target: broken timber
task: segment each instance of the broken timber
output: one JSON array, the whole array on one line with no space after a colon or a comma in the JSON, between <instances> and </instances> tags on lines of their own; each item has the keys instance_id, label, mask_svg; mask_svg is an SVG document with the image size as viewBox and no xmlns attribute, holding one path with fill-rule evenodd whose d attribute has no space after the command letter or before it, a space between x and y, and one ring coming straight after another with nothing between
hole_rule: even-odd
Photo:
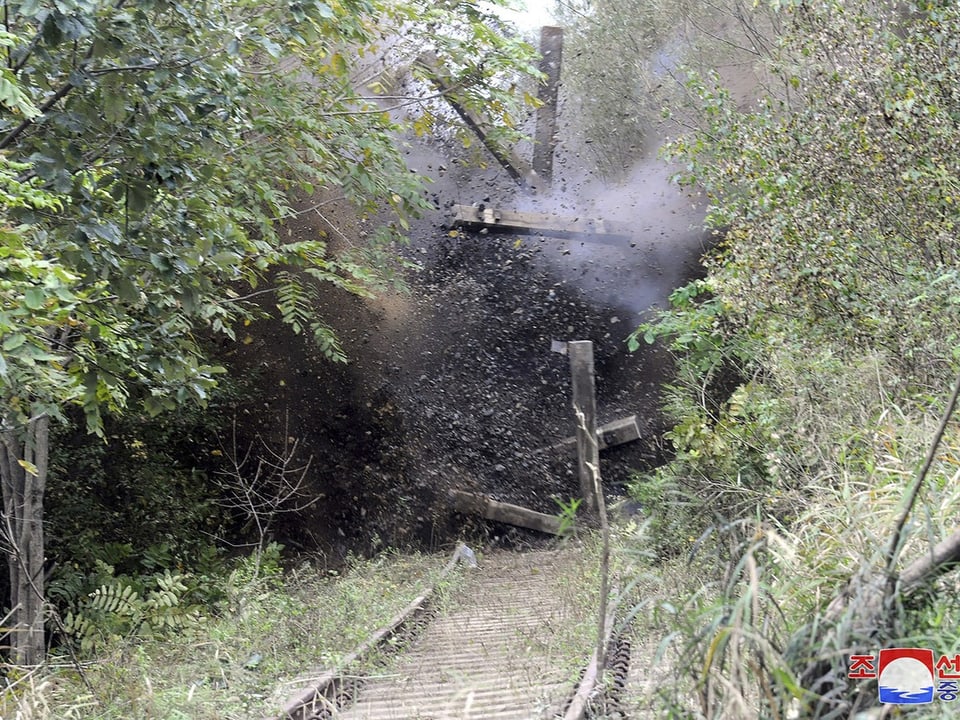
<instances>
[{"instance_id":1,"label":"broken timber","mask_svg":"<svg viewBox=\"0 0 960 720\"><path fill-rule=\"evenodd\" d=\"M445 99L458 114L467 126L475 133L485 146L511 176L524 188L534 191L540 186L540 179L532 167L513 152L504 148L489 137L487 129L491 124L475 112L464 106L456 100L455 93L456 86L451 80L448 73L444 70L435 54L426 51L417 58L416 63L428 72L430 81L435 85Z\"/></svg>"},{"instance_id":2,"label":"broken timber","mask_svg":"<svg viewBox=\"0 0 960 720\"><path fill-rule=\"evenodd\" d=\"M635 441L641 438L636 415L631 415L624 418L612 421L597 428L598 444L598 450L603 450L615 446ZM533 451L537 455L552 451L563 451L571 453L576 452L576 437L568 437L552 445Z\"/></svg>"},{"instance_id":3,"label":"broken timber","mask_svg":"<svg viewBox=\"0 0 960 720\"><path fill-rule=\"evenodd\" d=\"M602 503L602 487L600 483L600 470L593 345L592 341L571 341L566 344L570 362L572 393L572 406L576 422L576 441L578 464L578 474L580 481L585 513L590 517L596 514Z\"/></svg>"},{"instance_id":4,"label":"broken timber","mask_svg":"<svg viewBox=\"0 0 960 720\"><path fill-rule=\"evenodd\" d=\"M466 514L477 515L486 519L531 529L541 532L556 535L560 535L560 519L556 516L546 514L531 510L512 504L496 501L486 496L459 490L451 489L449 495L455 511Z\"/></svg>"},{"instance_id":5,"label":"broken timber","mask_svg":"<svg viewBox=\"0 0 960 720\"><path fill-rule=\"evenodd\" d=\"M545 79L541 86L538 98L542 104L537 111L533 155L533 168L546 185L551 182L553 171L553 157L557 140L558 93L561 69L563 44L563 28L544 25L541 29L540 40L540 49L541 59L539 68Z\"/></svg>"},{"instance_id":6,"label":"broken timber","mask_svg":"<svg viewBox=\"0 0 960 720\"><path fill-rule=\"evenodd\" d=\"M475 206L456 204L452 208L455 214L452 227L510 234L537 235L560 238L582 238L593 242L622 245L633 237L635 226L627 223L598 219L560 216L553 214L502 210L483 206Z\"/></svg>"}]
</instances>

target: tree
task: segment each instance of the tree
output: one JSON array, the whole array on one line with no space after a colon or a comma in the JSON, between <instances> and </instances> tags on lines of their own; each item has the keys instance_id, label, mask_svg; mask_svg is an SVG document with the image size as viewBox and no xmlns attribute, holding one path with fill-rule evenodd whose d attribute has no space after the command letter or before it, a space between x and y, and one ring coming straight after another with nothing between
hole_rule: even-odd
<instances>
[{"instance_id":1,"label":"tree","mask_svg":"<svg viewBox=\"0 0 960 720\"><path fill-rule=\"evenodd\" d=\"M953 34L960 26L956 7L927 2L922 14L908 15L898 3L874 2L783 5L784 29L772 60L781 91L765 95L755 110L741 112L715 77L690 76L690 88L703 100L703 131L675 142L671 151L692 170L679 178L705 188L712 202L708 222L726 230L726 239L712 263L710 285L723 302L728 316L770 337L800 337L809 348L827 347L845 357L878 352L896 375L916 383L948 380L956 345L958 244L955 236L960 170L955 161L960 107L953 89L960 76Z\"/></svg>"},{"instance_id":2,"label":"tree","mask_svg":"<svg viewBox=\"0 0 960 720\"><path fill-rule=\"evenodd\" d=\"M567 100L576 110L571 115L599 172L606 177L616 180L626 174L641 157L651 139L650 132L660 111L654 88L659 81L658 53L667 54L666 44L677 30L682 3L661 3L645 0L633 2L602 0L566 0L557 3L558 16L566 23L564 85Z\"/></svg>"},{"instance_id":3,"label":"tree","mask_svg":"<svg viewBox=\"0 0 960 720\"><path fill-rule=\"evenodd\" d=\"M660 146L665 130L690 129L689 106L699 102L683 85L683 68L716 69L725 80L748 86L755 84L754 65L768 54L774 23L765 3L730 0L706 3L699 0L678 0L669 3L652 0L556 0L557 16L566 24L564 74L565 101L571 105L567 145L576 145L575 137L585 143L580 153L594 163L598 173L610 180L622 180L640 162Z\"/></svg>"},{"instance_id":4,"label":"tree","mask_svg":"<svg viewBox=\"0 0 960 720\"><path fill-rule=\"evenodd\" d=\"M276 1L227 0L190 3L162 0L28 0L4 2L4 64L0 86L0 182L4 191L0 335L5 359L0 371L4 536L11 574L14 660L31 665L43 658L42 514L49 423L70 403L82 406L90 432L99 433L103 408L121 412L135 386L146 388L145 409L155 414L188 401L203 401L221 369L207 362L197 336L202 329L233 336L232 326L255 313L252 297L273 292L282 318L296 330L310 332L328 358L344 360L335 336L309 301L307 281L331 282L352 292L368 292L390 269L382 264L412 214L426 208L420 180L406 170L394 140L402 128L381 105L357 92L352 71L358 57L397 28L447 59L461 103L500 102L508 116L519 107L503 77L529 68L533 51L525 44L493 35L474 2ZM321 238L292 241L278 234L278 223L292 213L287 199L292 191L337 191L363 214L387 208L394 218L354 252L332 257ZM263 287L272 269L285 266L299 271L281 274L279 288ZM467 61L446 56L453 49Z\"/></svg>"}]
</instances>

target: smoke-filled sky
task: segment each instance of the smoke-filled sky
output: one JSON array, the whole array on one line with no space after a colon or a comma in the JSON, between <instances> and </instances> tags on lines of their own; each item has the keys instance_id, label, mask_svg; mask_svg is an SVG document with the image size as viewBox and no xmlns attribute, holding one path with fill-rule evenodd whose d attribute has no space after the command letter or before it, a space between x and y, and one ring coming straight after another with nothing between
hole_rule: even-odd
<instances>
[{"instance_id":1,"label":"smoke-filled sky","mask_svg":"<svg viewBox=\"0 0 960 720\"><path fill-rule=\"evenodd\" d=\"M496 8L496 12L506 19L514 23L523 30L530 30L537 29L545 25L555 25L556 21L551 12L554 6L554 0L514 0L513 4L516 10L508 10L501 8Z\"/></svg>"}]
</instances>

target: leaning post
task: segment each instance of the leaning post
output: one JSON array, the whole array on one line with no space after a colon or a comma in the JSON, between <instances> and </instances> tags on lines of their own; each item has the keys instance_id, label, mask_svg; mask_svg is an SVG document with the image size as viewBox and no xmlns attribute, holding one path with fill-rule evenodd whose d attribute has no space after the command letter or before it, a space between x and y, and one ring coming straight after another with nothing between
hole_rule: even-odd
<instances>
[{"instance_id":1,"label":"leaning post","mask_svg":"<svg viewBox=\"0 0 960 720\"><path fill-rule=\"evenodd\" d=\"M591 519L598 519L602 536L603 546L601 562L600 603L598 618L596 657L597 661L598 683L602 676L606 658L607 618L608 612L610 537L600 474L597 426L593 345L592 341L571 341L566 346L570 361L572 381L573 408L577 426L578 468L585 509Z\"/></svg>"}]
</instances>

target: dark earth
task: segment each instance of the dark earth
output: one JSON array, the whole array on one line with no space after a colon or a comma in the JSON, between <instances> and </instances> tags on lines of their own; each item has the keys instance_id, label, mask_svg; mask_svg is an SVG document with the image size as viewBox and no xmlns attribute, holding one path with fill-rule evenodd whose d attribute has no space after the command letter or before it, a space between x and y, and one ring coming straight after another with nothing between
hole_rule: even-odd
<instances>
[{"instance_id":1,"label":"dark earth","mask_svg":"<svg viewBox=\"0 0 960 720\"><path fill-rule=\"evenodd\" d=\"M436 549L463 536L502 542L534 542L536 534L457 515L448 507L447 492L451 487L481 492L499 500L554 514L579 493L573 457L542 449L573 434L568 359L551 350L551 341L592 340L595 346L599 422L638 414L643 440L604 451L601 465L607 496L618 497L632 474L662 462L662 422L657 410L660 383L665 379L670 358L651 347L629 354L624 340L654 304L663 306L671 290L697 275L706 240L691 202L665 181L667 170L654 161L638 168L629 182L614 188L578 176L577 163L560 152L553 193L527 196L492 159L486 170L469 164L442 143L409 140L406 149L410 169L432 179L428 195L436 210L414 223L405 255L422 268L406 277L410 290L367 301L331 287L324 289L324 315L338 334L351 361L346 365L327 362L309 342L273 320L253 324L246 339L225 361L256 379L256 401L241 409L241 435L283 441L284 416L289 418L288 434L299 439L305 457L312 457L308 492L323 497L304 514L287 516L277 527L277 539L296 549L323 551L333 561L349 552L371 552L386 546ZM481 203L511 209L605 218L636 224L637 237L617 248L579 240L470 234L450 231L453 203ZM292 237L307 237L324 230L333 237L362 235L367 228L349 214L325 211L324 217L307 211L287 227Z\"/></svg>"}]
</instances>

